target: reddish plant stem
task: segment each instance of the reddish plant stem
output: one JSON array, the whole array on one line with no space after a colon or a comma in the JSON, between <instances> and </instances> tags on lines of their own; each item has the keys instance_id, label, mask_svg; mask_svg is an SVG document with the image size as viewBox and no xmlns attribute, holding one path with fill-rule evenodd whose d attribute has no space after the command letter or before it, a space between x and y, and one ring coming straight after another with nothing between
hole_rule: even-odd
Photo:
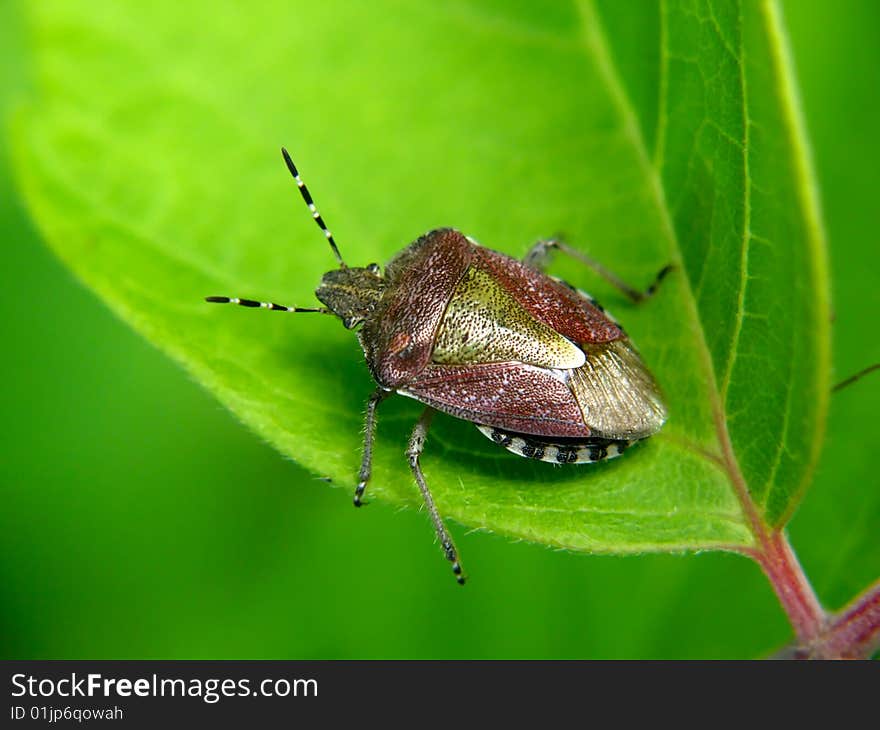
<instances>
[{"instance_id":1,"label":"reddish plant stem","mask_svg":"<svg viewBox=\"0 0 880 730\"><path fill-rule=\"evenodd\" d=\"M866 659L880 648L880 580L838 614L830 615L823 609L783 531L768 529L753 501L736 459L725 421L719 409L715 409L716 424L722 449L720 462L727 472L757 544L754 548L743 551L762 567L794 629L797 643L779 655L791 658Z\"/></svg>"},{"instance_id":2,"label":"reddish plant stem","mask_svg":"<svg viewBox=\"0 0 880 730\"><path fill-rule=\"evenodd\" d=\"M827 623L827 617L783 532L769 530L753 501L735 455L722 409L717 404L713 410L721 448L722 463L728 474L745 516L757 543L755 547L744 552L759 563L767 576L794 629L799 646L811 645L821 634Z\"/></svg>"},{"instance_id":3,"label":"reddish plant stem","mask_svg":"<svg viewBox=\"0 0 880 730\"><path fill-rule=\"evenodd\" d=\"M869 658L880 649L880 580L854 600L844 609L834 616L817 649L816 654L824 658L863 659Z\"/></svg>"},{"instance_id":4,"label":"reddish plant stem","mask_svg":"<svg viewBox=\"0 0 880 730\"><path fill-rule=\"evenodd\" d=\"M757 535L760 545L751 554L765 572L793 627L799 644L805 647L814 644L824 632L828 623L828 619L785 535L781 531L772 533L763 530Z\"/></svg>"},{"instance_id":5,"label":"reddish plant stem","mask_svg":"<svg viewBox=\"0 0 880 730\"><path fill-rule=\"evenodd\" d=\"M748 552L749 556L756 560L765 572L795 631L797 643L777 654L777 658L825 659L867 659L880 649L880 580L873 585L837 614L828 614L822 608L785 535L780 532L758 534L760 546Z\"/></svg>"}]
</instances>

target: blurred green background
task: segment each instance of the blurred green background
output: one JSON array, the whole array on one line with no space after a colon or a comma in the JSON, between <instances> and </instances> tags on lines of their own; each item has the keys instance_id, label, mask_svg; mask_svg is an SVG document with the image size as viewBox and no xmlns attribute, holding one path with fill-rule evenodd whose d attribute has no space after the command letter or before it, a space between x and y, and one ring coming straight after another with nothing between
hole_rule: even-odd
<instances>
[{"instance_id":1,"label":"blurred green background","mask_svg":"<svg viewBox=\"0 0 880 730\"><path fill-rule=\"evenodd\" d=\"M0 223L4 255L0 319L4 324L0 484L4 501L0 514L0 655L9 658L52 658L707 657L764 656L788 640L791 631L758 567L743 558L721 554L614 558L569 554L454 528L459 547L480 576L459 590L441 569L425 515L375 502L366 510L354 511L348 492L330 488L261 443L176 366L118 321L53 258L33 230L9 175L9 150L5 137L0 152ZM880 358L877 171L880 167L880 6L871 2L803 2L783 3L822 192L833 265L835 368L840 378ZM880 412L880 383L868 380L834 397L826 451L815 483L790 527L793 545L828 607L841 606L880 573L880 542L870 537L880 519L880 491L874 486L875 413ZM13 5L0 3L0 72L5 110L27 83L21 61L27 42Z\"/></svg>"}]
</instances>

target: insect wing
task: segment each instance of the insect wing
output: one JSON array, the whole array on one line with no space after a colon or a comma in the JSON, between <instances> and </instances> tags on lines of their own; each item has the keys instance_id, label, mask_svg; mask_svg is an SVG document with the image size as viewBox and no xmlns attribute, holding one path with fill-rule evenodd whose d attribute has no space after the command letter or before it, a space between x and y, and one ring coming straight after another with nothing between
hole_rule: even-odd
<instances>
[{"instance_id":1,"label":"insect wing","mask_svg":"<svg viewBox=\"0 0 880 730\"><path fill-rule=\"evenodd\" d=\"M552 371L542 368L513 362L463 366L432 364L404 388L398 390L401 394L408 395L439 410L463 419L520 433L560 437L587 437L591 432L584 422L582 412L569 386Z\"/></svg>"},{"instance_id":2,"label":"insect wing","mask_svg":"<svg viewBox=\"0 0 880 730\"><path fill-rule=\"evenodd\" d=\"M658 431L665 421L667 414L658 386L628 339L601 344L583 345L587 360L583 366L570 372L568 382L583 414L584 421L589 425L593 433L604 438L632 440L646 437Z\"/></svg>"}]
</instances>

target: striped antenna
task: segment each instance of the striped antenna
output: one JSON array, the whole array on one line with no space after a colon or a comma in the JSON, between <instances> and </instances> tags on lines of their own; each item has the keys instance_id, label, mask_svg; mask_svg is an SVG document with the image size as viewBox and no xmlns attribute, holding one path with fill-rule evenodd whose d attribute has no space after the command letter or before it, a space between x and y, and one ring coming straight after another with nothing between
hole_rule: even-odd
<instances>
[{"instance_id":1,"label":"striped antenna","mask_svg":"<svg viewBox=\"0 0 880 730\"><path fill-rule=\"evenodd\" d=\"M291 307L271 302L265 302L237 297L217 296L207 296L204 301L212 303L232 304L252 308L260 308L277 311L304 313L313 313L332 314L327 308L309 308Z\"/></svg>"},{"instance_id":2,"label":"striped antenna","mask_svg":"<svg viewBox=\"0 0 880 730\"><path fill-rule=\"evenodd\" d=\"M341 256L335 241L330 231L324 222L314 203L310 193L304 182L301 179L295 165L286 149L282 146L281 151L287 166L297 185L304 200L312 214L314 220L324 233L341 268L347 268L347 267Z\"/></svg>"}]
</instances>

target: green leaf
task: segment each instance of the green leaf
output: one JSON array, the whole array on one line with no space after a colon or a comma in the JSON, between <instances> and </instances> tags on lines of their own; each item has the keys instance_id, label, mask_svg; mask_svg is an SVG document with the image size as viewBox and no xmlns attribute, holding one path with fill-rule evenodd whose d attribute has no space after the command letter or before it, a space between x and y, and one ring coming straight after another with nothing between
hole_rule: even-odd
<instances>
[{"instance_id":1,"label":"green leaf","mask_svg":"<svg viewBox=\"0 0 880 730\"><path fill-rule=\"evenodd\" d=\"M37 96L15 122L18 178L41 231L60 257L124 319L176 359L258 434L311 470L351 490L359 461L363 404L372 386L356 342L336 321L309 315L290 316L205 305L204 294L240 295L305 306L332 256L299 200L277 150L287 144L349 263L383 262L426 229L452 224L492 248L519 255L536 239L558 231L633 282L647 283L662 264L678 263L655 300L632 308L588 272L559 260L553 270L600 297L626 326L665 389L671 416L661 434L613 463L564 468L518 459L485 440L468 423L436 418L422 465L442 513L471 526L572 549L612 552L750 546L755 514L774 525L791 513L813 469L825 416L828 364L827 300L821 233L775 6L750 3L728 16L702 3L634 14L620 4L403 3L260 3L242 13L233 3L160 3L145 7L100 1L79 6L60 1L28 5ZM402 452L419 407L404 398L382 405L371 494L413 506L420 502Z\"/></svg>"},{"instance_id":2,"label":"green leaf","mask_svg":"<svg viewBox=\"0 0 880 730\"><path fill-rule=\"evenodd\" d=\"M670 9L664 39L665 108L670 112L662 140L654 150L655 164L661 168L669 206L711 356L720 403L736 458L760 513L772 527L785 523L811 480L822 442L830 390L830 312L824 235L778 8L771 2L745 3L738 9L730 3L698 3L681 14L690 21L683 24ZM694 60L693 49L712 49ZM672 112L687 108L687 115Z\"/></svg>"}]
</instances>

